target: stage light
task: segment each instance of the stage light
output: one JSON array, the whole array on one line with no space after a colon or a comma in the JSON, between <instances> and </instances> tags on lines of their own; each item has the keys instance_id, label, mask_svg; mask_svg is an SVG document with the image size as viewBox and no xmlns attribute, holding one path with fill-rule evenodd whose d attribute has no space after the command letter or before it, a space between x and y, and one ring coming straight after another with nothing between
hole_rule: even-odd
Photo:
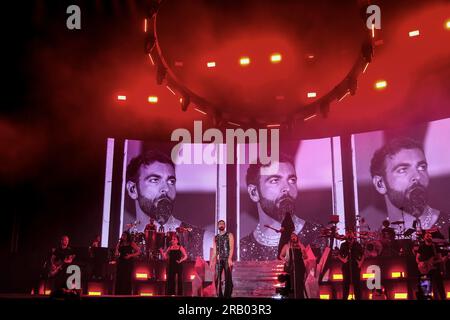
<instances>
[{"instance_id":1,"label":"stage light","mask_svg":"<svg viewBox=\"0 0 450 320\"><path fill-rule=\"evenodd\" d=\"M174 95L176 95L175 91L168 86L165 87Z\"/></svg>"},{"instance_id":2,"label":"stage light","mask_svg":"<svg viewBox=\"0 0 450 320\"><path fill-rule=\"evenodd\" d=\"M347 97L350 93L349 89L348 91L345 92L338 100L338 102L342 101L343 99Z\"/></svg>"},{"instance_id":3,"label":"stage light","mask_svg":"<svg viewBox=\"0 0 450 320\"><path fill-rule=\"evenodd\" d=\"M334 279L332 280L343 280L343 274L333 274L332 278Z\"/></svg>"},{"instance_id":4,"label":"stage light","mask_svg":"<svg viewBox=\"0 0 450 320\"><path fill-rule=\"evenodd\" d=\"M144 19L144 30L145 34L147 31L147 27L148 23L147 19Z\"/></svg>"},{"instance_id":5,"label":"stage light","mask_svg":"<svg viewBox=\"0 0 450 320\"><path fill-rule=\"evenodd\" d=\"M190 275L190 279L191 281L195 279L195 275Z\"/></svg>"},{"instance_id":6,"label":"stage light","mask_svg":"<svg viewBox=\"0 0 450 320\"><path fill-rule=\"evenodd\" d=\"M206 115L208 114L204 111L200 109L196 108L194 108L194 110L204 115Z\"/></svg>"},{"instance_id":7,"label":"stage light","mask_svg":"<svg viewBox=\"0 0 450 320\"><path fill-rule=\"evenodd\" d=\"M271 124L267 125L267 128L279 128L280 126L280 124Z\"/></svg>"},{"instance_id":8,"label":"stage light","mask_svg":"<svg viewBox=\"0 0 450 320\"><path fill-rule=\"evenodd\" d=\"M375 274L373 273L363 273L362 278L365 279L371 279L375 278Z\"/></svg>"},{"instance_id":9,"label":"stage light","mask_svg":"<svg viewBox=\"0 0 450 320\"><path fill-rule=\"evenodd\" d=\"M148 98L148 102L152 104L156 104L158 101L158 97L156 96L149 96Z\"/></svg>"},{"instance_id":10,"label":"stage light","mask_svg":"<svg viewBox=\"0 0 450 320\"><path fill-rule=\"evenodd\" d=\"M392 278L404 278L404 272L392 272L391 275Z\"/></svg>"},{"instance_id":11,"label":"stage light","mask_svg":"<svg viewBox=\"0 0 450 320\"><path fill-rule=\"evenodd\" d=\"M50 295L52 291L50 290L45 290L44 294L46 295Z\"/></svg>"},{"instance_id":12,"label":"stage light","mask_svg":"<svg viewBox=\"0 0 450 320\"><path fill-rule=\"evenodd\" d=\"M240 65L242 66L246 66L250 64L250 58L248 57L241 57L239 63L240 61Z\"/></svg>"},{"instance_id":13,"label":"stage light","mask_svg":"<svg viewBox=\"0 0 450 320\"><path fill-rule=\"evenodd\" d=\"M102 292L98 291L89 291L88 294L88 296L101 296L102 294Z\"/></svg>"},{"instance_id":14,"label":"stage light","mask_svg":"<svg viewBox=\"0 0 450 320\"><path fill-rule=\"evenodd\" d=\"M232 122L228 121L228 124L235 126L240 127L240 124L239 124Z\"/></svg>"},{"instance_id":15,"label":"stage light","mask_svg":"<svg viewBox=\"0 0 450 320\"><path fill-rule=\"evenodd\" d=\"M216 66L216 62L210 61L212 62L207 62L207 67L210 68L215 68Z\"/></svg>"},{"instance_id":16,"label":"stage light","mask_svg":"<svg viewBox=\"0 0 450 320\"><path fill-rule=\"evenodd\" d=\"M347 298L347 300L355 300L355 295L353 294L349 294Z\"/></svg>"},{"instance_id":17,"label":"stage light","mask_svg":"<svg viewBox=\"0 0 450 320\"><path fill-rule=\"evenodd\" d=\"M140 296L153 296L153 293L151 292L142 292L141 291Z\"/></svg>"},{"instance_id":18,"label":"stage light","mask_svg":"<svg viewBox=\"0 0 450 320\"><path fill-rule=\"evenodd\" d=\"M379 80L381 81L377 81L375 84L375 88L379 90L385 89L387 86L387 81L383 80Z\"/></svg>"},{"instance_id":19,"label":"stage light","mask_svg":"<svg viewBox=\"0 0 450 320\"><path fill-rule=\"evenodd\" d=\"M126 101L127 100L127 96L123 95L118 95L117 98L118 101Z\"/></svg>"},{"instance_id":20,"label":"stage light","mask_svg":"<svg viewBox=\"0 0 450 320\"><path fill-rule=\"evenodd\" d=\"M190 96L188 95L184 95L179 101L181 105L181 108L183 112L186 112L190 103Z\"/></svg>"},{"instance_id":21,"label":"stage light","mask_svg":"<svg viewBox=\"0 0 450 320\"><path fill-rule=\"evenodd\" d=\"M363 68L363 73L365 73L369 65L369 63L366 63L364 69Z\"/></svg>"},{"instance_id":22,"label":"stage light","mask_svg":"<svg viewBox=\"0 0 450 320\"><path fill-rule=\"evenodd\" d=\"M277 53L273 54L271 56L271 62L274 63L278 63L282 61L282 57L281 54Z\"/></svg>"},{"instance_id":23,"label":"stage light","mask_svg":"<svg viewBox=\"0 0 450 320\"><path fill-rule=\"evenodd\" d=\"M450 292L447 292L447 299L450 299Z\"/></svg>"},{"instance_id":24,"label":"stage light","mask_svg":"<svg viewBox=\"0 0 450 320\"><path fill-rule=\"evenodd\" d=\"M394 299L400 300L403 299L408 299L408 294L406 293L394 293Z\"/></svg>"},{"instance_id":25,"label":"stage light","mask_svg":"<svg viewBox=\"0 0 450 320\"><path fill-rule=\"evenodd\" d=\"M308 92L307 94L307 98L313 98L317 97L317 93L315 92Z\"/></svg>"},{"instance_id":26,"label":"stage light","mask_svg":"<svg viewBox=\"0 0 450 320\"><path fill-rule=\"evenodd\" d=\"M311 115L305 118L304 119L305 122L310 120L316 117L317 115L318 114L314 114L312 115Z\"/></svg>"},{"instance_id":27,"label":"stage light","mask_svg":"<svg viewBox=\"0 0 450 320\"><path fill-rule=\"evenodd\" d=\"M372 29L371 27L372 33L372 38L375 38L375 24L372 24Z\"/></svg>"},{"instance_id":28,"label":"stage light","mask_svg":"<svg viewBox=\"0 0 450 320\"><path fill-rule=\"evenodd\" d=\"M309 60L313 60L315 57L315 55L313 54L308 54L307 57Z\"/></svg>"},{"instance_id":29,"label":"stage light","mask_svg":"<svg viewBox=\"0 0 450 320\"><path fill-rule=\"evenodd\" d=\"M447 20L445 24L446 29L450 30L450 20Z\"/></svg>"},{"instance_id":30,"label":"stage light","mask_svg":"<svg viewBox=\"0 0 450 320\"><path fill-rule=\"evenodd\" d=\"M136 279L143 280L147 280L148 278L148 274L146 273L136 273L135 275Z\"/></svg>"},{"instance_id":31,"label":"stage light","mask_svg":"<svg viewBox=\"0 0 450 320\"><path fill-rule=\"evenodd\" d=\"M325 300L329 300L330 299L330 295L328 294L320 294L320 299Z\"/></svg>"},{"instance_id":32,"label":"stage light","mask_svg":"<svg viewBox=\"0 0 450 320\"><path fill-rule=\"evenodd\" d=\"M420 31L418 30L413 30L415 31L410 31L409 33L409 37L415 37L420 35Z\"/></svg>"}]
</instances>

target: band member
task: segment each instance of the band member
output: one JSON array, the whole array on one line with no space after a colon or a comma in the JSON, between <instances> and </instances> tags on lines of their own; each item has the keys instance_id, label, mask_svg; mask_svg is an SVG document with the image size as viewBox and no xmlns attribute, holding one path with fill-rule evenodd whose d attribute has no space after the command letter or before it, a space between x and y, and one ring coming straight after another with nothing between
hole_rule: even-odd
<instances>
[{"instance_id":1,"label":"band member","mask_svg":"<svg viewBox=\"0 0 450 320\"><path fill-rule=\"evenodd\" d=\"M68 288L66 283L68 276L66 272L68 266L74 261L75 255L72 249L69 245L70 240L67 235L63 235L60 239L58 247L52 249L52 253L50 259L48 277L50 278L54 278L54 291L71 289L73 288Z\"/></svg>"},{"instance_id":2,"label":"band member","mask_svg":"<svg viewBox=\"0 0 450 320\"><path fill-rule=\"evenodd\" d=\"M224 220L220 220L218 223L218 227L219 233L215 237L213 244L213 254L211 259L213 269L215 266L215 284L217 292L217 296L220 297L231 298L233 288L232 275L233 258L235 243L233 234L226 231L226 224ZM222 271L225 275L225 291L222 290Z\"/></svg>"},{"instance_id":3,"label":"band member","mask_svg":"<svg viewBox=\"0 0 450 320\"><path fill-rule=\"evenodd\" d=\"M383 256L389 256L394 255L397 253L398 249L395 243L395 229L391 227L390 228L390 223L388 220L384 220L383 223L383 227L381 230L381 242L383 247L383 251L382 252Z\"/></svg>"},{"instance_id":4,"label":"band member","mask_svg":"<svg viewBox=\"0 0 450 320\"><path fill-rule=\"evenodd\" d=\"M427 196L430 179L428 171L428 163L422 145L412 139L406 138L397 138L389 142L374 153L371 162L370 170L373 184L377 192L384 196L388 217L390 221L404 221L407 229L412 227L414 222L418 221L421 229L429 229L433 227L438 227L441 233L447 237L450 224L450 214L438 210L430 207ZM378 224L377 219L385 220L386 215L374 212L368 212L365 216L373 223Z\"/></svg>"},{"instance_id":5,"label":"band member","mask_svg":"<svg viewBox=\"0 0 450 320\"><path fill-rule=\"evenodd\" d=\"M117 258L117 269L116 274L115 295L128 295L132 294L132 284L133 262L133 258L140 256L140 250L138 246L132 241L131 236L129 232L125 231L122 235L116 247L115 254Z\"/></svg>"},{"instance_id":6,"label":"band member","mask_svg":"<svg viewBox=\"0 0 450 320\"><path fill-rule=\"evenodd\" d=\"M103 278L102 277L102 266L103 264L102 257L100 253L101 242L101 238L98 234L92 241L88 249L89 253L90 278L94 280Z\"/></svg>"},{"instance_id":7,"label":"band member","mask_svg":"<svg viewBox=\"0 0 450 320\"><path fill-rule=\"evenodd\" d=\"M148 232L152 231L156 231L157 229L157 228L155 224L155 219L152 217L150 217L149 222L145 227L144 232L147 239L148 237Z\"/></svg>"},{"instance_id":8,"label":"band member","mask_svg":"<svg viewBox=\"0 0 450 320\"><path fill-rule=\"evenodd\" d=\"M280 154L280 160L277 162L274 161L267 165L258 164L250 164L246 174L247 190L250 198L256 205L259 220L255 230L240 240L240 254L242 260L275 260L278 258L283 245L289 241L291 231L295 231L305 245L310 244L320 248L323 244L319 237L320 233L320 226L302 219L295 214L295 202L298 196L297 176L293 160L288 155Z\"/></svg>"},{"instance_id":9,"label":"band member","mask_svg":"<svg viewBox=\"0 0 450 320\"><path fill-rule=\"evenodd\" d=\"M353 284L354 292L356 301L361 299L360 274L361 267L363 260L363 248L356 240L354 232L352 230L348 230L345 237L346 241L342 243L339 252L338 259L342 262L343 286L343 299L346 300L348 299L350 284Z\"/></svg>"},{"instance_id":10,"label":"band member","mask_svg":"<svg viewBox=\"0 0 450 320\"><path fill-rule=\"evenodd\" d=\"M294 231L290 237L290 241L284 245L281 251L280 256L285 262L285 270L289 275L289 279L287 285L294 294L294 298L299 299L304 299L305 285L305 265L304 261L307 257L306 250L304 246L299 240L298 236Z\"/></svg>"},{"instance_id":11,"label":"band member","mask_svg":"<svg viewBox=\"0 0 450 320\"><path fill-rule=\"evenodd\" d=\"M130 160L127 167L126 176L126 187L128 196L134 201L134 208L129 208L125 214L125 223L136 220L139 221L146 221L152 217L158 228L158 232L173 231L180 227L190 228L192 231L188 233L189 238L186 247L190 259L194 261L197 256L203 257L209 255L211 241L214 234L184 222L175 217L173 213L173 209L176 196L176 176L175 165L169 156L157 151L148 151ZM134 215L131 211L135 211Z\"/></svg>"},{"instance_id":12,"label":"band member","mask_svg":"<svg viewBox=\"0 0 450 320\"><path fill-rule=\"evenodd\" d=\"M426 232L424 236L424 240L421 244L416 254L416 261L418 265L419 272L421 276L427 276L431 281L432 290L433 290L434 299L439 300L446 300L445 291L443 279L444 274L443 265L444 260L441 254L438 249L433 242L432 234L430 232Z\"/></svg>"},{"instance_id":13,"label":"band member","mask_svg":"<svg viewBox=\"0 0 450 320\"><path fill-rule=\"evenodd\" d=\"M167 276L166 291L166 295L174 295L183 296L183 262L187 260L187 254L185 248L179 244L179 239L177 235L173 234L171 238L171 244L165 251L161 248L160 250L164 260L168 260L167 269Z\"/></svg>"}]
</instances>

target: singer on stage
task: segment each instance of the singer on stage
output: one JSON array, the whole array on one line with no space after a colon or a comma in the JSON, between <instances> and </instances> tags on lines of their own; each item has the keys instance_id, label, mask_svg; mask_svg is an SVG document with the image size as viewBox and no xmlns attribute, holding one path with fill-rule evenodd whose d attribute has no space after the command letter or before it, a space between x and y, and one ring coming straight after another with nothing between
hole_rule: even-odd
<instances>
[{"instance_id":1,"label":"singer on stage","mask_svg":"<svg viewBox=\"0 0 450 320\"><path fill-rule=\"evenodd\" d=\"M275 260L278 258L283 245L289 242L290 234L294 232L299 235L301 242L308 246L325 248L325 244L323 238L319 238L320 232L320 226L316 224L306 221L298 217L295 211L295 203L298 197L298 193L297 176L294 161L288 156L281 153L279 162L273 162L267 165L262 165L259 160L256 164L250 164L246 176L247 188L250 198L256 205L259 221L254 231L241 239L240 244L240 252L241 260Z\"/></svg>"}]
</instances>

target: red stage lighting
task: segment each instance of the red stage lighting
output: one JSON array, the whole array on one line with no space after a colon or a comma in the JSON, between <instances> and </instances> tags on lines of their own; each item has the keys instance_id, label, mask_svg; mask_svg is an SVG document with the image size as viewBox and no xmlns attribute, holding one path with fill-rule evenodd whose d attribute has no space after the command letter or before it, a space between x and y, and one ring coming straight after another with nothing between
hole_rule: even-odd
<instances>
[{"instance_id":1,"label":"red stage lighting","mask_svg":"<svg viewBox=\"0 0 450 320\"><path fill-rule=\"evenodd\" d=\"M207 62L207 67L210 68L215 68L216 66L216 62L210 61L212 62Z\"/></svg>"},{"instance_id":2,"label":"red stage lighting","mask_svg":"<svg viewBox=\"0 0 450 320\"><path fill-rule=\"evenodd\" d=\"M239 61L240 65L242 66L246 66L250 64L250 62L251 62L249 57L241 57Z\"/></svg>"},{"instance_id":3,"label":"red stage lighting","mask_svg":"<svg viewBox=\"0 0 450 320\"><path fill-rule=\"evenodd\" d=\"M156 104L158 101L158 97L156 96L149 96L148 98L148 102L152 104Z\"/></svg>"},{"instance_id":4,"label":"red stage lighting","mask_svg":"<svg viewBox=\"0 0 450 320\"><path fill-rule=\"evenodd\" d=\"M127 96L123 95L118 95L117 98L118 101L126 101L127 100Z\"/></svg>"},{"instance_id":5,"label":"red stage lighting","mask_svg":"<svg viewBox=\"0 0 450 320\"><path fill-rule=\"evenodd\" d=\"M415 31L410 31L409 33L409 37L415 37L420 35L420 31L418 30L413 30Z\"/></svg>"},{"instance_id":6,"label":"red stage lighting","mask_svg":"<svg viewBox=\"0 0 450 320\"><path fill-rule=\"evenodd\" d=\"M271 62L275 64L276 63L278 63L282 61L282 55L278 53L275 53L271 55Z\"/></svg>"}]
</instances>

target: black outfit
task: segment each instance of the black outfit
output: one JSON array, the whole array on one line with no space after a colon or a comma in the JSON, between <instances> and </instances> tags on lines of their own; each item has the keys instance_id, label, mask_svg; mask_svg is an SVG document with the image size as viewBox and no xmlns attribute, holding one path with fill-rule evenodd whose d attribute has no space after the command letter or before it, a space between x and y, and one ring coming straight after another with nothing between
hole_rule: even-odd
<instances>
[{"instance_id":1,"label":"black outfit","mask_svg":"<svg viewBox=\"0 0 450 320\"><path fill-rule=\"evenodd\" d=\"M289 248L289 260L285 270L289 273L289 279L287 284L290 288L294 298L297 299L304 299L305 283L305 274L306 268L303 259L302 252L300 248Z\"/></svg>"},{"instance_id":2,"label":"black outfit","mask_svg":"<svg viewBox=\"0 0 450 320\"><path fill-rule=\"evenodd\" d=\"M182 256L181 248L176 249L168 250L167 280L166 295L174 295L176 294L182 297L183 293L183 268L182 263L177 263L178 260L181 260Z\"/></svg>"},{"instance_id":3,"label":"black outfit","mask_svg":"<svg viewBox=\"0 0 450 320\"><path fill-rule=\"evenodd\" d=\"M430 280L431 280L431 284L433 292L435 299L444 300L446 299L445 292L444 284L441 267L436 264L429 272L427 275ZM419 247L418 252L420 255L419 261L426 261L438 255L439 251L433 244L429 245L422 243Z\"/></svg>"},{"instance_id":4,"label":"black outfit","mask_svg":"<svg viewBox=\"0 0 450 320\"><path fill-rule=\"evenodd\" d=\"M219 297L231 298L233 288L232 277L232 272L231 268L228 264L228 260L230 256L230 246L229 233L225 232L224 234L219 234L215 236L216 251L217 257L216 267L215 282L216 289ZM222 272L226 273L225 274L225 291L223 294L222 287Z\"/></svg>"},{"instance_id":5,"label":"black outfit","mask_svg":"<svg viewBox=\"0 0 450 320\"><path fill-rule=\"evenodd\" d=\"M92 246L90 247L89 248L89 263L90 275L90 279L94 280L98 280L103 278L103 268L104 256L102 256L102 250L104 249L98 246Z\"/></svg>"},{"instance_id":6,"label":"black outfit","mask_svg":"<svg viewBox=\"0 0 450 320\"><path fill-rule=\"evenodd\" d=\"M343 258L348 258L348 262L342 265L343 283L343 299L347 301L351 282L354 288L355 300L360 300L361 298L360 273L361 271L358 265L358 261L356 260L361 260L363 253L363 249L361 245L355 240L351 243L347 241L341 244L339 255Z\"/></svg>"},{"instance_id":7,"label":"black outfit","mask_svg":"<svg viewBox=\"0 0 450 320\"><path fill-rule=\"evenodd\" d=\"M63 289L67 289L67 279L71 275L67 274L67 269L68 265L63 261L68 258L74 254L74 252L71 247L64 248L58 247L53 249L52 256L54 256L53 263L63 266L61 268L55 276L54 274L53 290L55 292Z\"/></svg>"},{"instance_id":8,"label":"black outfit","mask_svg":"<svg viewBox=\"0 0 450 320\"><path fill-rule=\"evenodd\" d=\"M149 224L151 223L147 224L144 230L144 232L149 231L156 231L156 225L154 224Z\"/></svg>"},{"instance_id":9,"label":"black outfit","mask_svg":"<svg viewBox=\"0 0 450 320\"><path fill-rule=\"evenodd\" d=\"M271 261L276 260L279 255L278 246L266 246L257 242L252 231L250 234L240 240L240 255L241 261ZM326 245L326 241L325 238L320 238L320 233L321 225L305 221L304 226L298 234L299 239L305 246L309 244L316 255L320 255L320 251L324 249ZM288 236L288 243L290 239L290 235Z\"/></svg>"},{"instance_id":10,"label":"black outfit","mask_svg":"<svg viewBox=\"0 0 450 320\"><path fill-rule=\"evenodd\" d=\"M285 244L289 243L291 234L295 231L295 226L290 213L286 213L285 217L282 222L281 226L283 229L282 233L281 231L280 241L279 239L277 258L280 259L280 255L283 248Z\"/></svg>"},{"instance_id":11,"label":"black outfit","mask_svg":"<svg viewBox=\"0 0 450 320\"><path fill-rule=\"evenodd\" d=\"M119 257L117 263L116 281L115 288L115 295L132 295L132 277L134 262L133 264L133 259L129 258L130 259L125 259L125 255L133 254L134 250L130 243L126 245L120 245L118 251L119 249Z\"/></svg>"}]
</instances>

